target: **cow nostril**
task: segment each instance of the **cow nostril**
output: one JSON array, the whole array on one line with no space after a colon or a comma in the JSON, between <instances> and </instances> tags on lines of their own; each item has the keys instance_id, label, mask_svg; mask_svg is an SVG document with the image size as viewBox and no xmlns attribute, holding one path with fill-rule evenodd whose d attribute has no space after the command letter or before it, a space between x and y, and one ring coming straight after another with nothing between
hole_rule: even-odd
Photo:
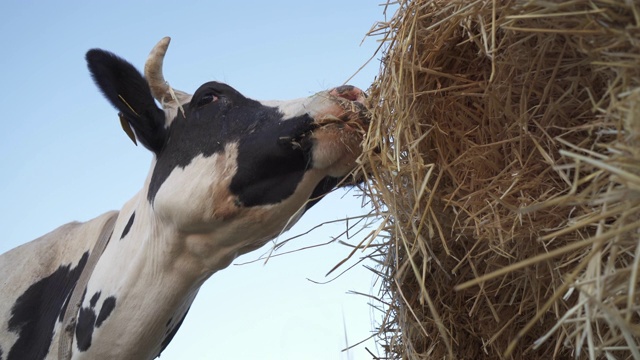
<instances>
[{"instance_id":1,"label":"cow nostril","mask_svg":"<svg viewBox=\"0 0 640 360\"><path fill-rule=\"evenodd\" d=\"M350 101L358 102L363 103L367 95L360 89L354 86L348 85L343 85L333 89L329 93L334 96L346 99Z\"/></svg>"}]
</instances>

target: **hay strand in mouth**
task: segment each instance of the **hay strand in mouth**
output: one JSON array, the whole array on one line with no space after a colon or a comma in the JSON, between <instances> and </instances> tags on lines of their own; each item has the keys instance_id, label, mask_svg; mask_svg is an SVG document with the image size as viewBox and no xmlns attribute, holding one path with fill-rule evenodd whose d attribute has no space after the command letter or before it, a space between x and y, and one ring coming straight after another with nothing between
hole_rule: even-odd
<instances>
[{"instance_id":1,"label":"hay strand in mouth","mask_svg":"<svg viewBox=\"0 0 640 360\"><path fill-rule=\"evenodd\" d=\"M381 239L384 258L378 271L384 279L380 299L386 312L378 334L387 359L559 359L640 358L640 266L640 9L636 2L619 0L562 1L488 0L403 0L386 5L399 9L393 17L370 30L383 44L381 73L368 92L372 112L359 169L368 180L365 191L384 220L388 236Z\"/></svg>"}]
</instances>

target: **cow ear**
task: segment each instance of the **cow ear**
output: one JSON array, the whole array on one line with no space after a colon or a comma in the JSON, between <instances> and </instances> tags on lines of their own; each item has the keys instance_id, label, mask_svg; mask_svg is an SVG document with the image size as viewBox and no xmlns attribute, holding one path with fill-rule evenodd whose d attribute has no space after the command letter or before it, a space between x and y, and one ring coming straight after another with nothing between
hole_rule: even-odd
<instances>
[{"instance_id":1,"label":"cow ear","mask_svg":"<svg viewBox=\"0 0 640 360\"><path fill-rule=\"evenodd\" d=\"M110 103L120 112L120 119L124 128L126 123L130 125L140 143L153 152L158 155L166 143L167 132L165 125L165 114L156 104L150 90L148 83L139 71L130 63L109 52L98 49L94 49L87 52L86 57L89 69L96 84Z\"/></svg>"}]
</instances>

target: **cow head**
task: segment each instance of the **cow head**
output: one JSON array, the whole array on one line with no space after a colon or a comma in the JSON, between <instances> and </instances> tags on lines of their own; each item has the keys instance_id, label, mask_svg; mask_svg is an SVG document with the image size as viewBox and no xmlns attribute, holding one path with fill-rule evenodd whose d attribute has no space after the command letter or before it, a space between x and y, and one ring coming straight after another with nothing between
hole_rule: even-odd
<instances>
[{"instance_id":1,"label":"cow head","mask_svg":"<svg viewBox=\"0 0 640 360\"><path fill-rule=\"evenodd\" d=\"M244 237L241 253L257 247L293 223L310 206L339 183L354 167L359 153L366 120L363 91L351 86L343 86L292 101L258 101L250 99L228 85L217 82L206 82L191 94L171 88L164 79L162 71L163 59L169 44L169 38L164 38L153 49L146 63L144 77L129 63L106 51L93 49L87 53L88 66L96 83L106 97L119 111L124 125L132 127L136 139L156 156L145 187L146 199L159 219L187 233L215 233L218 241L233 241Z\"/></svg>"}]
</instances>

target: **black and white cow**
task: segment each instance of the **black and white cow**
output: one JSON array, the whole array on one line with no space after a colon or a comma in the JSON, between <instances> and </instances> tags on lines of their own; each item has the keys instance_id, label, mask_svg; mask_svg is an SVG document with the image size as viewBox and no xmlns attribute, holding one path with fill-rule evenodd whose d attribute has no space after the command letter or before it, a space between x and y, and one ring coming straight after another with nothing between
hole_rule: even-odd
<instances>
[{"instance_id":1,"label":"black and white cow","mask_svg":"<svg viewBox=\"0 0 640 360\"><path fill-rule=\"evenodd\" d=\"M164 79L161 66L170 40L165 37L150 53L143 76L132 65L111 53L101 50L90 50L86 57L91 74L104 95L118 110L125 128L132 129L136 140L156 155L142 190L118 212L111 212L84 223L70 223L0 256L0 360L53 359L58 357L61 326L69 298L85 266L104 224L111 215L118 215L108 243L84 289L72 336L71 359L152 359L159 355L177 331L200 287L213 273L226 267L238 256L258 248L291 226L305 211L339 183L355 166L363 134L361 126L366 126L363 92L355 87L343 86L305 98L289 101L258 101L247 98L230 86L208 81L191 94L172 89Z\"/></svg>"}]
</instances>

